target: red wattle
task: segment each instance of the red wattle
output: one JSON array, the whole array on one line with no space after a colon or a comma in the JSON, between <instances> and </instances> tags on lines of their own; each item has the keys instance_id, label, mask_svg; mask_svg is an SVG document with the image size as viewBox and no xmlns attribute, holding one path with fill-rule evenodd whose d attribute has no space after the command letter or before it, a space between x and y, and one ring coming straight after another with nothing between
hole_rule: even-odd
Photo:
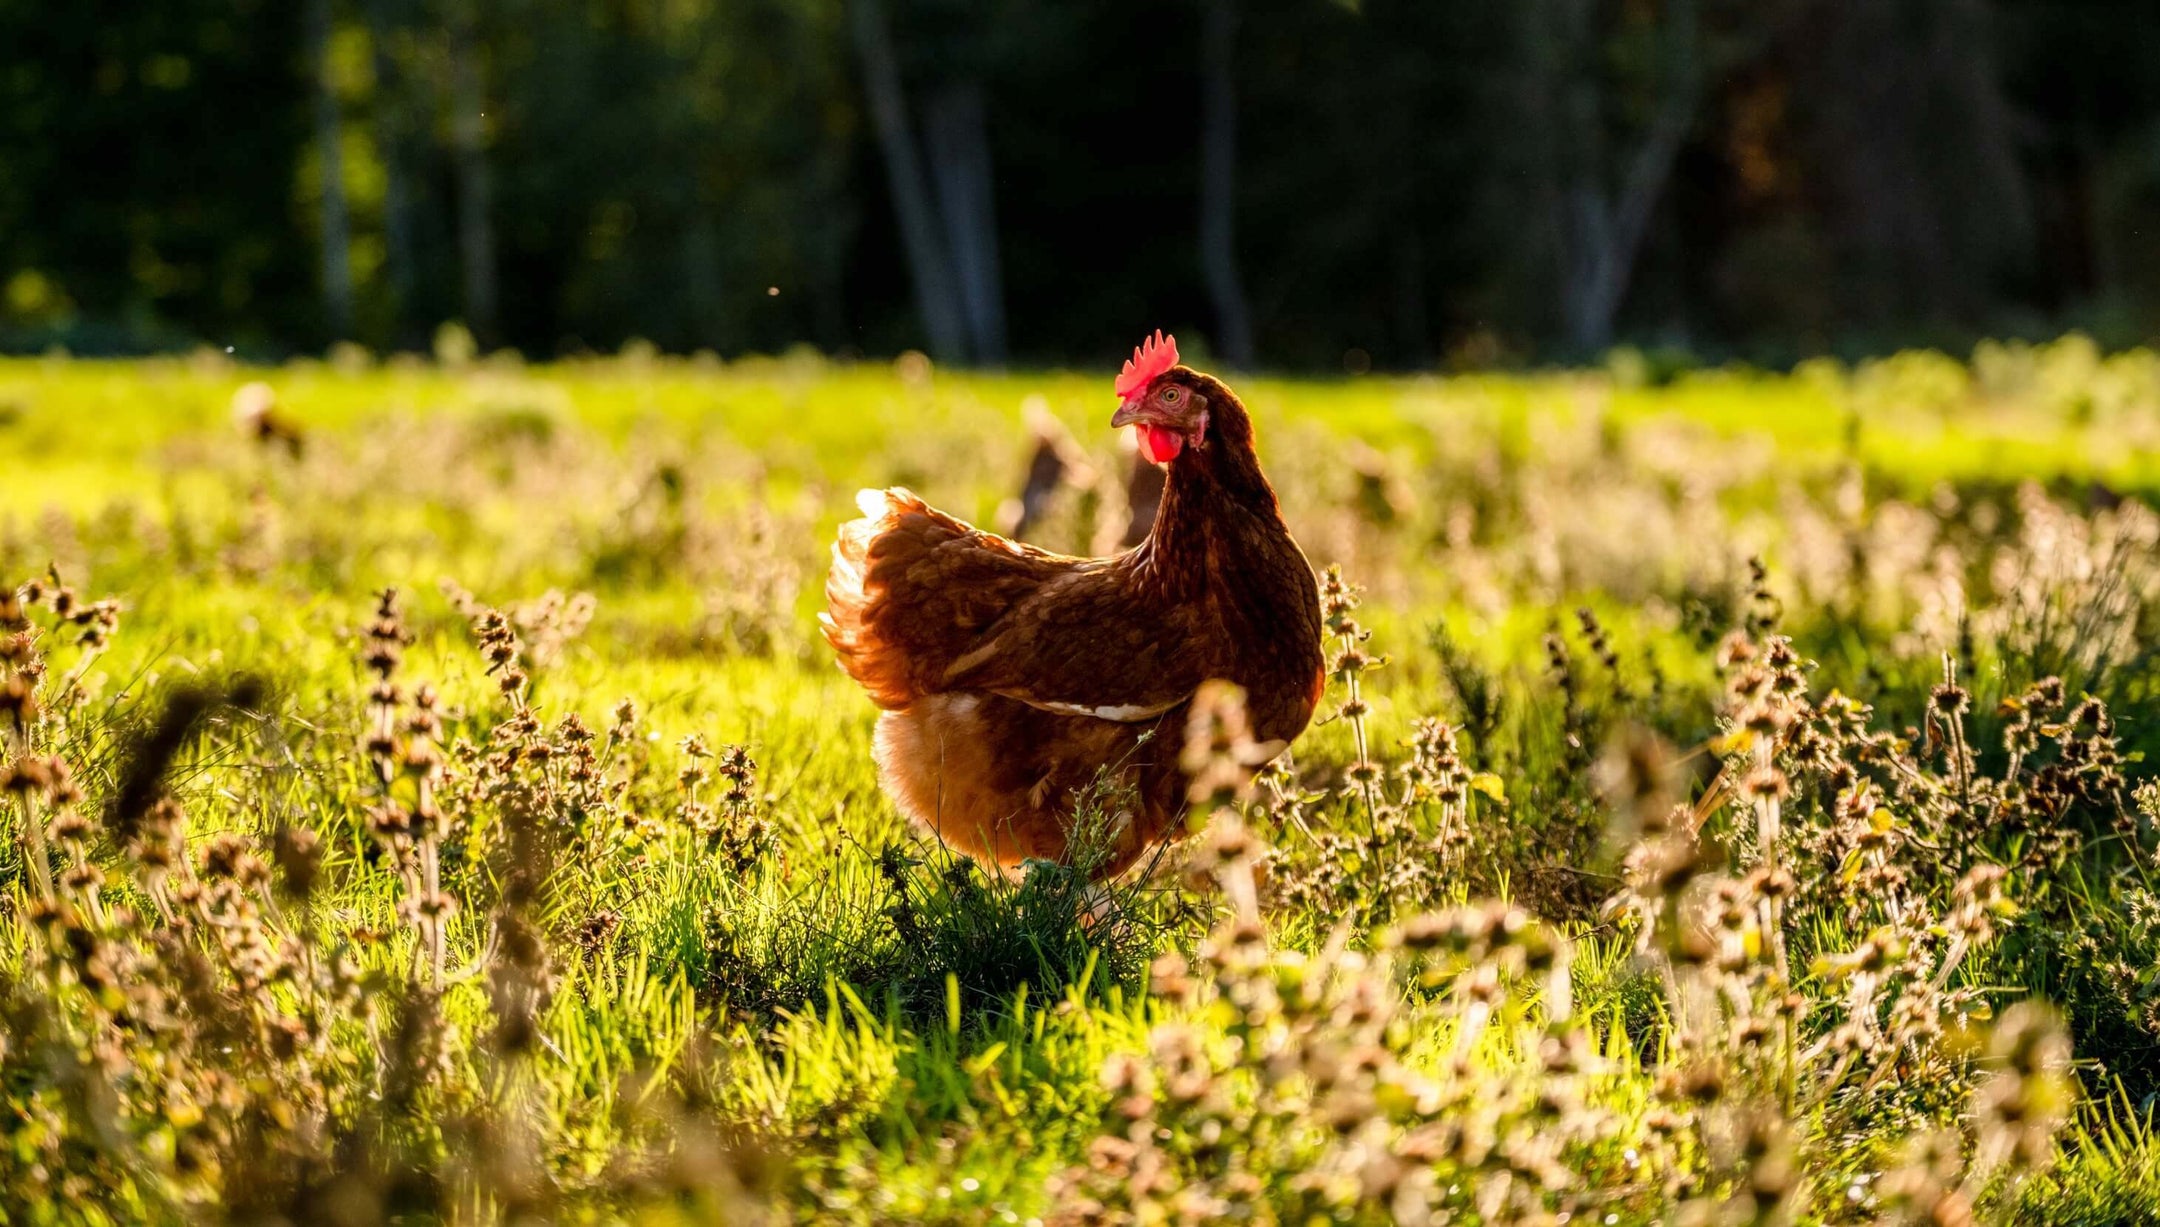
<instances>
[{"instance_id":1,"label":"red wattle","mask_svg":"<svg viewBox=\"0 0 2160 1227\"><path fill-rule=\"evenodd\" d=\"M1137 425L1139 446L1142 453L1150 462L1159 465L1168 464L1179 455L1184 444L1183 436L1176 431L1147 423Z\"/></svg>"}]
</instances>

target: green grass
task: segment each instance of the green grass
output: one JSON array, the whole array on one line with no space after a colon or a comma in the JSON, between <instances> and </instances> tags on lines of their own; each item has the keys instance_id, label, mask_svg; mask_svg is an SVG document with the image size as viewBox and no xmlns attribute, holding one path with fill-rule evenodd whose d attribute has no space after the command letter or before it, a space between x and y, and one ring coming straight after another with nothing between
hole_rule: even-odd
<instances>
[{"instance_id":1,"label":"green grass","mask_svg":"<svg viewBox=\"0 0 2160 1227\"><path fill-rule=\"evenodd\" d=\"M3 1221L170 1221L327 1213L461 1219L731 1217L992 1223L1131 1212L1359 1220L1497 1221L1526 1207L1664 1223L1758 1187L1798 1221L1867 1221L1928 1170L1912 1149L1941 1129L1984 1216L2039 1222L2138 1222L2160 1198L2146 1115L2159 1086L2151 821L2127 801L2160 739L2160 578L2142 500L2160 494L2160 359L2070 341L1778 374L1702 370L1650 387L1633 370L1312 383L1243 379L1267 464L1309 557L1348 572L1384 668L1361 678L1390 805L1379 826L1342 784L1356 754L1349 721L1319 723L1295 745L1293 775L1246 813L1264 845L1265 951L1240 953L1228 927L1248 861L1220 852L1222 822L1099 901L1056 866L1010 882L970 870L909 829L878 790L868 750L873 710L815 641L824 552L860 485L907 484L943 508L988 523L1025 464L1024 406L1040 398L1115 481L1106 372L971 374L786 360L237 368L215 355L137 363L0 361L0 583L57 575L83 599L118 598L120 629L67 694L74 635L41 628L44 715L16 751L63 757L83 790L84 857L134 919L41 920L14 793L7 800L0 976L12 1025L0 1058ZM1788 858L1800 881L1780 924L1805 1012L1759 1058L1732 1037L1771 998L1761 951L1700 1035L1656 966L1683 939L1673 915L1644 931L1601 903L1631 883L1622 748L1652 732L1674 751L1677 800L1752 769L1716 644L1752 618L1757 640L1790 635L1814 700L1835 690L1870 703L1916 793L1883 800L1921 917L1894 918L1838 871L1856 826L1832 804L1835 782L1790 759L1789 839L1766 852L1745 799L1714 810L1703 837L1737 883L1761 857ZM265 844L288 826L320 835L321 883L303 900L266 879L236 927L191 922L160 939L156 895L112 817L119 776L177 686L249 676L267 696L206 718L162 776L198 865L219 831ZM445 982L413 969L428 936L369 817L385 793L367 753L366 631L388 586L410 638L395 681L441 690ZM1944 808L1967 783L1921 726L1947 652L1972 696L1973 773L2007 777L2002 703L2050 671L2106 700L2129 778L2039 813L2035 782L1991 819ZM1892 1014L1832 969L1879 925L1953 933L1952 853L2013 866L1998 927L1941 985L1941 1036L1837 1073L1836 1022ZM2078 1098L2051 1142L1997 1161L1987 1094L2046 1095L2057 1068L1984 1051L1995 1021L2031 995L2054 1001L2077 1059ZM1396 950L1387 934L1419 914L1496 895L1527 909L1530 936L1462 938L1442 956ZM446 581L517 622L537 731L521 735ZM1460 730L1462 807L1401 774L1420 717ZM304 441L296 455L235 428L235 392L260 379ZM682 748L689 736L754 758L756 779L734 809ZM570 800L559 720L591 730L604 802ZM231 933L285 942L295 964L263 987L245 982ZM89 951L112 953L170 1001L101 996ZM1068 494L1037 539L1083 550L1097 527ZM589 626L518 613L548 590L595 598ZM260 1057L280 1017L314 1027L300 1056ZM1571 952L1566 1012L1541 963L1547 941ZM1179 1097L1180 1044L1202 1055L1204 1094ZM504 745L538 740L556 757L489 766ZM342 956L360 979L334 994L316 974ZM500 936L521 924L545 953L521 961ZM185 948L207 959L202 985L182 991ZM1706 1099L1687 1076L1711 1063L1724 1089ZM531 1039L503 1036L528 1000Z\"/></svg>"}]
</instances>

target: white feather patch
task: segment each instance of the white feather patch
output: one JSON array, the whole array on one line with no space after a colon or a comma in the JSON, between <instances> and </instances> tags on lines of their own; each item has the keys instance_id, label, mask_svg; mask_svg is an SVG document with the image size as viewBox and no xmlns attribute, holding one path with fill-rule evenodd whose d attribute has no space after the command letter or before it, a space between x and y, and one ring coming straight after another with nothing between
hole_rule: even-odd
<instances>
[{"instance_id":1,"label":"white feather patch","mask_svg":"<svg viewBox=\"0 0 2160 1227\"><path fill-rule=\"evenodd\" d=\"M1043 702L1034 704L1042 709L1060 714L1084 716L1117 722L1132 722L1149 718L1162 713L1175 704L1151 705L1109 705L1092 707L1078 704L1051 702Z\"/></svg>"},{"instance_id":2,"label":"white feather patch","mask_svg":"<svg viewBox=\"0 0 2160 1227\"><path fill-rule=\"evenodd\" d=\"M859 491L855 500L858 507L865 517L874 521L882 519L888 512L891 501L886 490L865 488Z\"/></svg>"},{"instance_id":3,"label":"white feather patch","mask_svg":"<svg viewBox=\"0 0 2160 1227\"><path fill-rule=\"evenodd\" d=\"M863 572L857 560L861 551L849 552L837 547L834 551L834 560L831 573L834 586L843 593L859 596L862 590Z\"/></svg>"}]
</instances>

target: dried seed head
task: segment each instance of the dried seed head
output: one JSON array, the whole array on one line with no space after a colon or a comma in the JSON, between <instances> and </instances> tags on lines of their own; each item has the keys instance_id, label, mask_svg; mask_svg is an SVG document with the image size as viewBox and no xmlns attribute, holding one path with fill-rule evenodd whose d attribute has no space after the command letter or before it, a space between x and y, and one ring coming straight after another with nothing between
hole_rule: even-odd
<instances>
[{"instance_id":1,"label":"dried seed head","mask_svg":"<svg viewBox=\"0 0 2160 1227\"><path fill-rule=\"evenodd\" d=\"M273 846L273 854L278 868L282 890L290 897L304 902L311 898L319 879L323 855L322 841L316 832L305 827L289 826L277 832Z\"/></svg>"},{"instance_id":2,"label":"dried seed head","mask_svg":"<svg viewBox=\"0 0 2160 1227\"><path fill-rule=\"evenodd\" d=\"M1667 829L1675 801L1675 782L1671 747L1653 732L1632 723L1609 740L1593 771L1593 782L1612 814L1606 837L1610 848L1623 849L1645 835L1658 835Z\"/></svg>"},{"instance_id":3,"label":"dried seed head","mask_svg":"<svg viewBox=\"0 0 2160 1227\"><path fill-rule=\"evenodd\" d=\"M2042 1003L2020 1002L2006 1010L1990 1039L1989 1058L2002 1064L2006 1071L2020 1077L2063 1074L2068 1068L2071 1054L2069 1037L2058 1016Z\"/></svg>"},{"instance_id":4,"label":"dried seed head","mask_svg":"<svg viewBox=\"0 0 2160 1227\"><path fill-rule=\"evenodd\" d=\"M2021 1166L2038 1166L2052 1157L2055 1135L2075 1105L2075 1087L2069 1076L2070 1043L2058 1015L2041 1003L2025 1000L2006 1010L1989 1043L1989 1061L1998 1067L1974 1096L1974 1110L1983 1149L2004 1155Z\"/></svg>"},{"instance_id":5,"label":"dried seed head","mask_svg":"<svg viewBox=\"0 0 2160 1227\"><path fill-rule=\"evenodd\" d=\"M1727 1089L1726 1073L1721 1063L1707 1059L1700 1059L1665 1071L1659 1078L1659 1088L1668 1098L1682 1100L1705 1105L1717 1102L1724 1097Z\"/></svg>"},{"instance_id":6,"label":"dried seed head","mask_svg":"<svg viewBox=\"0 0 2160 1227\"><path fill-rule=\"evenodd\" d=\"M1790 795L1790 782L1784 773L1773 766L1762 766L1753 771L1742 781L1742 792L1753 801L1761 803L1782 801Z\"/></svg>"},{"instance_id":7,"label":"dried seed head","mask_svg":"<svg viewBox=\"0 0 2160 1227\"><path fill-rule=\"evenodd\" d=\"M240 880L244 874L252 878L255 873L254 864L258 859L241 836L229 832L215 835L205 847L200 871L207 880Z\"/></svg>"},{"instance_id":8,"label":"dried seed head","mask_svg":"<svg viewBox=\"0 0 2160 1227\"><path fill-rule=\"evenodd\" d=\"M21 795L34 793L42 795L49 791L53 781L52 760L39 756L22 756L0 768L0 791Z\"/></svg>"},{"instance_id":9,"label":"dried seed head","mask_svg":"<svg viewBox=\"0 0 2160 1227\"><path fill-rule=\"evenodd\" d=\"M363 651L363 664L382 682L387 682L395 672L402 657L402 649L409 640L397 613L397 589L385 588L379 595L376 613L366 632L366 641Z\"/></svg>"},{"instance_id":10,"label":"dried seed head","mask_svg":"<svg viewBox=\"0 0 2160 1227\"><path fill-rule=\"evenodd\" d=\"M1424 952L1449 948L1457 942L1459 935L1449 916L1442 913L1425 913L1411 918L1393 931L1392 940L1403 949L1415 952Z\"/></svg>"},{"instance_id":11,"label":"dried seed head","mask_svg":"<svg viewBox=\"0 0 2160 1227\"><path fill-rule=\"evenodd\" d=\"M1204 849L1203 859L1211 871L1218 871L1239 865L1250 865L1264 852L1258 841L1242 823L1226 820L1215 823Z\"/></svg>"},{"instance_id":12,"label":"dried seed head","mask_svg":"<svg viewBox=\"0 0 2160 1227\"><path fill-rule=\"evenodd\" d=\"M1797 892L1797 883L1793 875L1782 867L1757 867L1747 881L1748 887L1765 899L1780 900L1791 898Z\"/></svg>"},{"instance_id":13,"label":"dried seed head","mask_svg":"<svg viewBox=\"0 0 2160 1227\"><path fill-rule=\"evenodd\" d=\"M1630 860L1639 878L1639 889L1650 898L1659 899L1678 894L1708 867L1700 847L1693 839L1675 835L1665 837L1641 847Z\"/></svg>"},{"instance_id":14,"label":"dried seed head","mask_svg":"<svg viewBox=\"0 0 2160 1227\"><path fill-rule=\"evenodd\" d=\"M182 850L182 832L184 828L184 812L177 801L168 795L161 797L146 810L133 841L128 845L128 851L145 870L156 873L168 870L177 862Z\"/></svg>"},{"instance_id":15,"label":"dried seed head","mask_svg":"<svg viewBox=\"0 0 2160 1227\"><path fill-rule=\"evenodd\" d=\"M2028 690L2028 705L2047 711L2058 709L2063 705L2066 695L2065 684L2061 678L2051 676L2038 681Z\"/></svg>"},{"instance_id":16,"label":"dried seed head","mask_svg":"<svg viewBox=\"0 0 2160 1227\"><path fill-rule=\"evenodd\" d=\"M1757 648L1751 637L1740 631L1732 631L1721 641L1716 656L1717 665L1722 669L1730 670L1754 660L1757 654Z\"/></svg>"},{"instance_id":17,"label":"dried seed head","mask_svg":"<svg viewBox=\"0 0 2160 1227\"><path fill-rule=\"evenodd\" d=\"M55 816L48 826L48 834L56 843L71 848L80 849L88 840L91 829L89 821L78 812L69 809Z\"/></svg>"},{"instance_id":18,"label":"dried seed head","mask_svg":"<svg viewBox=\"0 0 2160 1227\"><path fill-rule=\"evenodd\" d=\"M1244 690L1232 683L1210 679L1197 690L1189 708L1179 762L1188 779L1188 800L1202 814L1250 798L1255 770L1273 756L1280 746L1257 744L1251 735Z\"/></svg>"},{"instance_id":19,"label":"dried seed head","mask_svg":"<svg viewBox=\"0 0 2160 1227\"><path fill-rule=\"evenodd\" d=\"M1359 605L1360 589L1346 581L1339 565L1331 565L1322 575L1320 583L1320 601L1324 623L1330 634L1355 640L1362 636L1362 631L1349 616Z\"/></svg>"},{"instance_id":20,"label":"dried seed head","mask_svg":"<svg viewBox=\"0 0 2160 1227\"><path fill-rule=\"evenodd\" d=\"M5 716L10 724L19 731L26 729L36 721L39 711L33 680L24 673L16 672L0 681L0 716Z\"/></svg>"},{"instance_id":21,"label":"dried seed head","mask_svg":"<svg viewBox=\"0 0 2160 1227\"><path fill-rule=\"evenodd\" d=\"M1158 996L1180 999L1187 997L1195 987L1191 977L1189 963L1181 953L1171 950L1159 955L1150 966L1149 981L1150 991Z\"/></svg>"},{"instance_id":22,"label":"dried seed head","mask_svg":"<svg viewBox=\"0 0 2160 1227\"><path fill-rule=\"evenodd\" d=\"M576 940L581 949L590 954L597 954L606 948L613 936L620 928L622 921L621 914L611 909L599 909L588 916L580 923L576 932Z\"/></svg>"},{"instance_id":23,"label":"dried seed head","mask_svg":"<svg viewBox=\"0 0 2160 1227\"><path fill-rule=\"evenodd\" d=\"M387 843L394 843L411 837L417 825L416 817L399 804L391 803L370 808L367 812L369 829L377 838Z\"/></svg>"}]
</instances>

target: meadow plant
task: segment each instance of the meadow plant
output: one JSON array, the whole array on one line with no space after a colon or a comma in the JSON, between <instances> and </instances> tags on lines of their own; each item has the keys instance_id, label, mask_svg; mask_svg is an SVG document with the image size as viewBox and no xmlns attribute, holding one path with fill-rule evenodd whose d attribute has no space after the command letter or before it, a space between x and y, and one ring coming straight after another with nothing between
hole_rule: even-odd
<instances>
[{"instance_id":1,"label":"meadow plant","mask_svg":"<svg viewBox=\"0 0 2160 1227\"><path fill-rule=\"evenodd\" d=\"M2160 1210L2144 1100L2160 1082L2160 921L2155 716L2150 488L2124 443L2150 434L2150 366L2070 348L1810 369L1789 379L1706 371L1654 390L1589 375L1278 387L1300 420L1272 422L1284 509L1324 575L1332 716L1288 749L1253 743L1234 689L1199 694L1177 752L1195 777L1190 838L1110 884L1088 874L1130 807L1107 775L1077 799L1078 855L987 872L906 828L875 790L867 712L803 634L838 490L900 480L995 504L1018 382L789 363L582 362L546 371L492 361L240 374L218 359L142 367L172 419L84 412L68 438L86 502L25 518L0 490L0 567L38 580L0 592L0 1017L0 1189L29 1222L836 1221L1895 1223L2146 1221ZM103 405L112 371L58 360L0 373L34 425L47 402ZM844 443L766 444L828 411L851 423ZM1088 515L1053 498L1046 531L1080 541ZM920 426L884 447L881 395Z\"/></svg>"}]
</instances>

